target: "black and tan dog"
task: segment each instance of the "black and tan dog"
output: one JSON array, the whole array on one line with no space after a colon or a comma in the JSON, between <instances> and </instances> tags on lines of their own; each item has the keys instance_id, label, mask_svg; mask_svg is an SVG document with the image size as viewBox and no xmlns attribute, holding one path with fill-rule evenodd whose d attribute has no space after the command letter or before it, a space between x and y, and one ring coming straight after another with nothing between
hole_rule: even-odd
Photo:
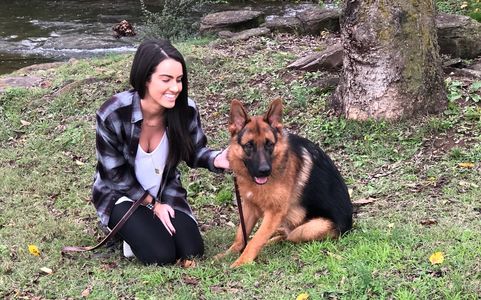
<instances>
[{"instance_id":1,"label":"black and tan dog","mask_svg":"<svg viewBox=\"0 0 481 300\"><path fill-rule=\"evenodd\" d=\"M261 225L240 256L230 267L235 267L253 261L265 244L269 241L286 239L293 242L299 242L338 237L352 228L352 207L347 188L339 172L329 157L315 144L304 138L284 132L281 121L282 115L282 101L274 100L264 116L249 117L240 101L232 100L229 129L231 134L231 140L228 155L230 165L237 179L243 207L247 234L251 233L258 220L262 218ZM241 226L238 227L234 243L225 253L219 254L217 258L232 252L240 252L243 246L243 238Z\"/></svg>"}]
</instances>

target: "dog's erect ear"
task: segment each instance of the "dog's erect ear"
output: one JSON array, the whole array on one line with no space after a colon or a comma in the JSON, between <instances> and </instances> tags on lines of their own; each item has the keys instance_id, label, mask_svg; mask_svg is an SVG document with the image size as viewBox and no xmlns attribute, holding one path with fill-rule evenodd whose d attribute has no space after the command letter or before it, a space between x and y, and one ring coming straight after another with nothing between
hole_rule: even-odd
<instances>
[{"instance_id":1,"label":"dog's erect ear","mask_svg":"<svg viewBox=\"0 0 481 300\"><path fill-rule=\"evenodd\" d=\"M250 121L250 117L247 114L241 102L235 99L231 102L230 118L229 123L229 130L231 133L231 135L235 135L237 133L243 128L244 128L245 124Z\"/></svg>"},{"instance_id":2,"label":"dog's erect ear","mask_svg":"<svg viewBox=\"0 0 481 300\"><path fill-rule=\"evenodd\" d=\"M273 100L269 106L268 110L264 116L264 121L265 121L270 124L273 128L277 128L280 133L282 129L282 102L280 98Z\"/></svg>"}]
</instances>

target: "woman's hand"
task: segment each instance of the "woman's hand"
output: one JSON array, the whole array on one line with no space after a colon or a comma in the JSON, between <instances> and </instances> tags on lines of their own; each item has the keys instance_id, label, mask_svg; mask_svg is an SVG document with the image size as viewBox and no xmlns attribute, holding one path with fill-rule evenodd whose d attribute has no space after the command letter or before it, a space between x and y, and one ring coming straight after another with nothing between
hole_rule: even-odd
<instances>
[{"instance_id":1,"label":"woman's hand","mask_svg":"<svg viewBox=\"0 0 481 300\"><path fill-rule=\"evenodd\" d=\"M228 162L227 155L229 147L225 148L220 154L215 157L214 162L214 166L218 168L227 169L231 168L230 167L229 160Z\"/></svg>"},{"instance_id":2,"label":"woman's hand","mask_svg":"<svg viewBox=\"0 0 481 300\"><path fill-rule=\"evenodd\" d=\"M175 212L173 208L169 205L156 202L154 205L153 210L154 214L159 218L171 236L175 233L175 229L171 221L171 218L175 218Z\"/></svg>"}]
</instances>

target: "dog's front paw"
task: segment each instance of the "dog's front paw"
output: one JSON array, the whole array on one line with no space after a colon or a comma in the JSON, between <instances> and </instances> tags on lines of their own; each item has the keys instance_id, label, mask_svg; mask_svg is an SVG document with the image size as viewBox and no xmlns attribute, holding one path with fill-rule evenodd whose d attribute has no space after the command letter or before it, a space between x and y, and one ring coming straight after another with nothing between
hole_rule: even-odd
<instances>
[{"instance_id":1,"label":"dog's front paw","mask_svg":"<svg viewBox=\"0 0 481 300\"><path fill-rule=\"evenodd\" d=\"M239 258L235 261L235 262L231 264L230 268L236 268L246 264L252 264L253 262L253 260L246 260Z\"/></svg>"}]
</instances>

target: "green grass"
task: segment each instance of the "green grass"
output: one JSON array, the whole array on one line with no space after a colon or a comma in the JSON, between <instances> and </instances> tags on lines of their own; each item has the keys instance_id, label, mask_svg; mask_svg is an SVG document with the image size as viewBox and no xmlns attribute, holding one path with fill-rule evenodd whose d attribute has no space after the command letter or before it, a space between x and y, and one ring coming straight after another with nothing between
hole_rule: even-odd
<instances>
[{"instance_id":1,"label":"green grass","mask_svg":"<svg viewBox=\"0 0 481 300\"><path fill-rule=\"evenodd\" d=\"M395 123L370 121L361 123L331 116L325 107L330 92L317 89L315 82L326 74L288 71L284 67L301 52L323 46L286 35L272 38L255 38L244 44L235 45L199 40L178 44L187 59L190 70L191 94L201 109L203 125L213 148L225 147L229 137L226 127L229 105L232 98L243 99L250 112L263 113L271 99L282 97L285 105L285 127L318 143L329 153L342 172L352 193L353 201L370 198L373 202L357 208L354 231L338 240L299 244L281 243L265 247L254 264L235 269L228 268L235 255L216 262L211 257L229 247L235 230L229 222L237 224L238 217L233 202L233 182L230 174L216 175L203 170L191 170L182 164L183 181L205 238L206 254L196 268L144 266L137 261L123 258L117 245L90 253L61 256L60 249L66 245L92 245L103 236L97 226L97 217L89 199L95 164L94 137L94 112L109 96L128 87L127 79L132 55L120 55L74 62L54 70L37 71L36 75L46 78L50 84L48 88L28 89L10 89L0 97L0 299L75 299L84 297L96 299L293 299L305 291L313 299L478 299L481 292L481 202L480 176L481 164L481 124L479 104L472 99L451 97L450 108L444 114ZM433 266L428 259L436 251L444 252L445 261ZM473 95L468 85L451 86L457 93ZM30 254L27 246L31 244L38 246L42 254L38 257ZM291 53L278 50L296 44ZM41 273L42 266L52 269L52 274ZM468 162L475 165L470 168L459 164Z\"/></svg>"}]
</instances>

